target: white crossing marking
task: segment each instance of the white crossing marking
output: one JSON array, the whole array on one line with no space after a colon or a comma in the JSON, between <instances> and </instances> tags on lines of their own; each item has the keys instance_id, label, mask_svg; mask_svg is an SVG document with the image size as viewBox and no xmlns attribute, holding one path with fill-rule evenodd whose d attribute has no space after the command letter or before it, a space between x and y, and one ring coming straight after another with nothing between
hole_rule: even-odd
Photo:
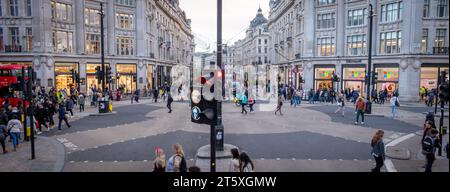
<instances>
[{"instance_id":1,"label":"white crossing marking","mask_svg":"<svg viewBox=\"0 0 450 192\"><path fill-rule=\"evenodd\" d=\"M402 142L415 136L416 135L412 133L410 134L409 134L394 140L390 142L386 145L386 147L393 146L395 146Z\"/></svg>"},{"instance_id":2,"label":"white crossing marking","mask_svg":"<svg viewBox=\"0 0 450 192\"><path fill-rule=\"evenodd\" d=\"M394 166L391 160L390 159L386 159L384 162L385 165L388 172L397 172L397 171Z\"/></svg>"}]
</instances>

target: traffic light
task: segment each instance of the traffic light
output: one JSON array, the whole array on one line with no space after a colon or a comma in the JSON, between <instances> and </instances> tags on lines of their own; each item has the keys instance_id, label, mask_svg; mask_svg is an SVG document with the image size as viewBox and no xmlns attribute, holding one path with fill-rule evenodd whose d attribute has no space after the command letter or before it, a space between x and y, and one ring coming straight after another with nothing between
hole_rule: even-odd
<instances>
[{"instance_id":1,"label":"traffic light","mask_svg":"<svg viewBox=\"0 0 450 192\"><path fill-rule=\"evenodd\" d=\"M301 83L305 83L305 81L301 75L299 78L299 82Z\"/></svg>"},{"instance_id":2,"label":"traffic light","mask_svg":"<svg viewBox=\"0 0 450 192\"><path fill-rule=\"evenodd\" d=\"M217 110L218 102L222 100L222 82L223 72L220 70L204 70L202 76L195 79L194 85L191 89L191 121L200 124L217 125Z\"/></svg>"},{"instance_id":3,"label":"traffic light","mask_svg":"<svg viewBox=\"0 0 450 192\"><path fill-rule=\"evenodd\" d=\"M98 84L101 84L102 82L102 73L101 68L102 67L98 66L94 69L96 69L95 75L97 80L98 80Z\"/></svg>"},{"instance_id":4,"label":"traffic light","mask_svg":"<svg viewBox=\"0 0 450 192\"><path fill-rule=\"evenodd\" d=\"M340 82L340 79L338 75L334 74L333 75L333 82Z\"/></svg>"},{"instance_id":5,"label":"traffic light","mask_svg":"<svg viewBox=\"0 0 450 192\"><path fill-rule=\"evenodd\" d=\"M107 83L111 83L112 81L112 76L111 67L107 66L106 69L106 81Z\"/></svg>"},{"instance_id":6,"label":"traffic light","mask_svg":"<svg viewBox=\"0 0 450 192\"><path fill-rule=\"evenodd\" d=\"M133 82L136 83L137 81L137 74L133 74Z\"/></svg>"},{"instance_id":7,"label":"traffic light","mask_svg":"<svg viewBox=\"0 0 450 192\"><path fill-rule=\"evenodd\" d=\"M374 72L373 75L372 80L372 84L376 84L376 83L378 79L378 72Z\"/></svg>"}]
</instances>

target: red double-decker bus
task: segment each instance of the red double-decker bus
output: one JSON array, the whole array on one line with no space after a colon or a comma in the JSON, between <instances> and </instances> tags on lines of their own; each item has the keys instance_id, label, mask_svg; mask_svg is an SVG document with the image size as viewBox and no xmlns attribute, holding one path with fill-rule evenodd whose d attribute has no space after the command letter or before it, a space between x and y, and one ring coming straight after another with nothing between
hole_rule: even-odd
<instances>
[{"instance_id":1,"label":"red double-decker bus","mask_svg":"<svg viewBox=\"0 0 450 192\"><path fill-rule=\"evenodd\" d=\"M3 104L5 100L9 100L10 105L14 106L15 108L18 104L20 102L24 103L22 98L20 98L19 90L20 86L20 78L22 75L22 65L0 65L0 104ZM25 69L25 81L29 80L28 79L27 73L27 69Z\"/></svg>"}]
</instances>

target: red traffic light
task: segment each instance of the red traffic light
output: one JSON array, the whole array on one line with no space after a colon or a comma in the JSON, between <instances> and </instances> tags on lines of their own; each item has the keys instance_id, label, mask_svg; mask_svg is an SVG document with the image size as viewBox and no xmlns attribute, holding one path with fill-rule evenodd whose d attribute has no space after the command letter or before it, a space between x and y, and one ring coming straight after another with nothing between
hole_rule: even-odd
<instances>
[{"instance_id":1,"label":"red traffic light","mask_svg":"<svg viewBox=\"0 0 450 192\"><path fill-rule=\"evenodd\" d=\"M222 71L218 71L217 73L217 77L220 78L224 77L223 76L223 72Z\"/></svg>"}]
</instances>

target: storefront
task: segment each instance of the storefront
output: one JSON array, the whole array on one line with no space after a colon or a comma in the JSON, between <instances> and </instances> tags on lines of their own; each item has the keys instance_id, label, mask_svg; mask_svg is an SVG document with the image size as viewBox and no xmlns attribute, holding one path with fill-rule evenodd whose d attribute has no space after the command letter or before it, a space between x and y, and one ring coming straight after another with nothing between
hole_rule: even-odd
<instances>
[{"instance_id":1,"label":"storefront","mask_svg":"<svg viewBox=\"0 0 450 192\"><path fill-rule=\"evenodd\" d=\"M362 65L343 65L342 68L342 90L346 90L348 89L357 91L362 95L366 94L365 93L365 75L366 69L364 64L360 64Z\"/></svg>"},{"instance_id":2,"label":"storefront","mask_svg":"<svg viewBox=\"0 0 450 192\"><path fill-rule=\"evenodd\" d=\"M326 88L331 89L333 86L332 78L334 73L335 73L335 65L315 65L314 70L315 70L314 77L314 88L315 90L319 89L323 89Z\"/></svg>"},{"instance_id":3,"label":"storefront","mask_svg":"<svg viewBox=\"0 0 450 192\"><path fill-rule=\"evenodd\" d=\"M75 80L73 79L72 75L71 70L75 70L75 73L79 71L78 67L78 63L55 63L55 84L56 90L62 90L66 89L67 90L67 94L71 94L69 92L71 86L76 86Z\"/></svg>"},{"instance_id":4,"label":"storefront","mask_svg":"<svg viewBox=\"0 0 450 192\"><path fill-rule=\"evenodd\" d=\"M420 88L424 87L428 90L430 90L438 88L438 86L439 74L443 71L445 71L449 74L449 69L448 64L423 64L421 68L420 83ZM448 76L447 74L447 79L449 76L449 75Z\"/></svg>"},{"instance_id":5,"label":"storefront","mask_svg":"<svg viewBox=\"0 0 450 192\"><path fill-rule=\"evenodd\" d=\"M164 86L165 81L165 77L164 66L157 66L157 85L160 89L163 85Z\"/></svg>"},{"instance_id":6,"label":"storefront","mask_svg":"<svg viewBox=\"0 0 450 192\"><path fill-rule=\"evenodd\" d=\"M101 67L101 64L87 64L86 67L86 88L87 93L89 93L89 89L93 88L96 90L102 87L102 86L101 82L99 85L95 72L96 74L96 67ZM109 65L110 64L105 64L105 67L108 67ZM109 84L106 84L106 87L109 87Z\"/></svg>"},{"instance_id":7,"label":"storefront","mask_svg":"<svg viewBox=\"0 0 450 192\"><path fill-rule=\"evenodd\" d=\"M399 78L399 69L398 64L389 64L385 65L381 64L379 65L375 65L375 70L378 74L378 78L376 81L376 89L379 93L380 90L387 90L389 96L392 96L393 92L398 88Z\"/></svg>"},{"instance_id":8,"label":"storefront","mask_svg":"<svg viewBox=\"0 0 450 192\"><path fill-rule=\"evenodd\" d=\"M286 77L286 67L280 67L279 70L278 85L286 85L287 80Z\"/></svg>"},{"instance_id":9,"label":"storefront","mask_svg":"<svg viewBox=\"0 0 450 192\"><path fill-rule=\"evenodd\" d=\"M0 62L0 65L19 65L27 67L32 67L33 63L32 65L32 62Z\"/></svg>"},{"instance_id":10,"label":"storefront","mask_svg":"<svg viewBox=\"0 0 450 192\"><path fill-rule=\"evenodd\" d=\"M123 91L124 94L130 94L137 89L137 79L134 79L134 77L137 77L137 68L136 64L117 64L116 66L116 70L118 74L118 81L117 85L119 89Z\"/></svg>"}]
</instances>

